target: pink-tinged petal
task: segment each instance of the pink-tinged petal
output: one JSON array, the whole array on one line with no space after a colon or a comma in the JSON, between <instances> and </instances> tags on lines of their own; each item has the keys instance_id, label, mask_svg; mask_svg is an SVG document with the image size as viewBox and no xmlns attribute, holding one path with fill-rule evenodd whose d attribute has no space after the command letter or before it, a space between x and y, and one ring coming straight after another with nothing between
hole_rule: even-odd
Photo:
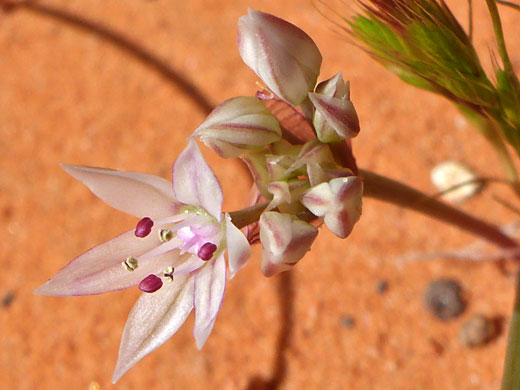
<instances>
[{"instance_id":1,"label":"pink-tinged petal","mask_svg":"<svg viewBox=\"0 0 520 390\"><path fill-rule=\"evenodd\" d=\"M345 83L343 80L341 71L329 79L319 83L316 88L315 92L321 94L332 97L345 99L350 101L350 82Z\"/></svg>"},{"instance_id":2,"label":"pink-tinged petal","mask_svg":"<svg viewBox=\"0 0 520 390\"><path fill-rule=\"evenodd\" d=\"M211 169L204 159L195 141L191 139L187 147L176 160L173 169L173 191L177 200L188 205L194 205L202 207L220 221L223 196L219 182Z\"/></svg>"},{"instance_id":3,"label":"pink-tinged petal","mask_svg":"<svg viewBox=\"0 0 520 390\"><path fill-rule=\"evenodd\" d=\"M107 169L61 164L62 168L69 174L84 184L97 196L111 206L126 213L140 217L149 217L153 219L160 218L174 214L178 205L174 198L171 188L171 183L162 178L142 173L128 172Z\"/></svg>"},{"instance_id":4,"label":"pink-tinged petal","mask_svg":"<svg viewBox=\"0 0 520 390\"><path fill-rule=\"evenodd\" d=\"M275 256L279 256L283 254L290 242L292 234L291 231L292 224L291 215L270 211L262 213L259 221L260 227L260 238L262 245L262 247Z\"/></svg>"},{"instance_id":5,"label":"pink-tinged petal","mask_svg":"<svg viewBox=\"0 0 520 390\"><path fill-rule=\"evenodd\" d=\"M265 276L271 276L279 272L287 270L296 263L310 250L311 246L318 234L318 230L313 226L305 222L292 217L290 215L273 212L265 212L260 219L260 237L263 248L262 255L262 271Z\"/></svg>"},{"instance_id":6,"label":"pink-tinged petal","mask_svg":"<svg viewBox=\"0 0 520 390\"><path fill-rule=\"evenodd\" d=\"M354 176L347 176L330 180L328 183L323 183L316 186L305 192L299 201L314 214L324 218L324 222L329 229L340 238L344 238L348 236L352 230L355 223L359 220L362 210L362 204L363 184L361 178Z\"/></svg>"},{"instance_id":7,"label":"pink-tinged petal","mask_svg":"<svg viewBox=\"0 0 520 390\"><path fill-rule=\"evenodd\" d=\"M316 109L314 120L314 125L318 134L318 138L323 142L337 142L338 140L329 141L328 139L323 139L325 136L320 136L320 132L325 129L328 124L339 136L339 140L354 137L359 133L360 129L359 120L355 109L352 103L346 99L336 98L321 94L309 93L309 97Z\"/></svg>"},{"instance_id":8,"label":"pink-tinged petal","mask_svg":"<svg viewBox=\"0 0 520 390\"><path fill-rule=\"evenodd\" d=\"M334 179L330 181L330 186L336 197L336 202L342 206L337 206L335 211L325 214L324 221L329 230L341 238L346 238L351 232L356 222L360 219L362 212L362 204L363 184L361 179L355 175L350 177Z\"/></svg>"},{"instance_id":9,"label":"pink-tinged petal","mask_svg":"<svg viewBox=\"0 0 520 390\"><path fill-rule=\"evenodd\" d=\"M193 277L189 276L183 277L177 276L172 283L167 283L159 290L150 294L142 294L134 306L128 318L122 337L117 364L112 378L113 384L117 381L133 366L145 356L163 344L182 326L193 307L193 300L194 286Z\"/></svg>"},{"instance_id":10,"label":"pink-tinged petal","mask_svg":"<svg viewBox=\"0 0 520 390\"><path fill-rule=\"evenodd\" d=\"M251 253L251 249L248 240L240 230L232 222L229 214L226 214L226 236L228 255L228 261L230 274L229 276L230 280L236 273L239 270L246 265Z\"/></svg>"},{"instance_id":11,"label":"pink-tinged petal","mask_svg":"<svg viewBox=\"0 0 520 390\"><path fill-rule=\"evenodd\" d=\"M271 181L276 181L286 179L287 177L289 167L293 164L295 160L293 157L285 155L273 155L265 154L265 160L266 164L268 173Z\"/></svg>"},{"instance_id":12,"label":"pink-tinged petal","mask_svg":"<svg viewBox=\"0 0 520 390\"><path fill-rule=\"evenodd\" d=\"M211 147L216 146L215 151L224 158L235 157L252 148L259 147L281 140L281 130L278 122L261 100L255 97L235 97L225 101L215 108L201 125L196 130L192 135L200 137L201 141Z\"/></svg>"},{"instance_id":13,"label":"pink-tinged petal","mask_svg":"<svg viewBox=\"0 0 520 390\"><path fill-rule=\"evenodd\" d=\"M298 156L295 161L289 169L288 172L294 171L307 164L314 163L328 162L329 163L334 161L333 157L328 145L322 143L315 139L313 139L305 144L300 151Z\"/></svg>"},{"instance_id":14,"label":"pink-tinged petal","mask_svg":"<svg viewBox=\"0 0 520 390\"><path fill-rule=\"evenodd\" d=\"M249 153L241 156L242 161L246 164L254 180L255 185L260 192L262 196L266 198L270 198L270 194L266 190L266 186L271 180L269 176L264 153Z\"/></svg>"},{"instance_id":15,"label":"pink-tinged petal","mask_svg":"<svg viewBox=\"0 0 520 390\"><path fill-rule=\"evenodd\" d=\"M286 204L291 203L292 198L288 183L283 181L276 181L268 184L267 191L273 195L273 199L269 204L266 209L268 211L273 209L277 207L282 204Z\"/></svg>"},{"instance_id":16,"label":"pink-tinged petal","mask_svg":"<svg viewBox=\"0 0 520 390\"><path fill-rule=\"evenodd\" d=\"M269 14L249 9L248 14L240 18L238 22L238 46L240 54L243 60L275 94L292 105L298 105L306 99L308 92L313 90L320 70L322 58L318 48L309 36L299 28L284 20Z\"/></svg>"},{"instance_id":17,"label":"pink-tinged petal","mask_svg":"<svg viewBox=\"0 0 520 390\"><path fill-rule=\"evenodd\" d=\"M115 238L93 248L75 259L50 280L35 290L36 294L56 296L71 296L99 294L131 287L139 284L141 280L150 274L158 273L170 266L176 266L178 255L175 250L138 263L138 267L133 271L129 271L121 265L129 256L137 258L156 247L160 244L157 231L153 229L150 235L145 238L136 238L133 229Z\"/></svg>"},{"instance_id":18,"label":"pink-tinged petal","mask_svg":"<svg viewBox=\"0 0 520 390\"><path fill-rule=\"evenodd\" d=\"M300 200L303 205L316 216L323 216L330 210L332 206L333 196L329 183L322 183L313 187L304 193Z\"/></svg>"},{"instance_id":19,"label":"pink-tinged petal","mask_svg":"<svg viewBox=\"0 0 520 390\"><path fill-rule=\"evenodd\" d=\"M307 173L309 180L309 182L311 186L315 186L324 182L327 181L327 175L325 172L321 167L319 163L311 162L307 164Z\"/></svg>"},{"instance_id":20,"label":"pink-tinged petal","mask_svg":"<svg viewBox=\"0 0 520 390\"><path fill-rule=\"evenodd\" d=\"M343 81L341 72L330 79L322 82L317 86L315 92L319 95L346 101L350 101L350 84ZM326 116L322 115L321 111L316 111L314 115L313 122L318 138L321 142L328 143L337 143L346 137L343 133L338 133L328 121Z\"/></svg>"},{"instance_id":21,"label":"pink-tinged petal","mask_svg":"<svg viewBox=\"0 0 520 390\"><path fill-rule=\"evenodd\" d=\"M202 349L213 327L217 315L220 309L224 295L226 282L226 268L224 256L220 255L216 260L199 269L195 277L194 305L195 309L195 316L194 335L198 350Z\"/></svg>"}]
</instances>

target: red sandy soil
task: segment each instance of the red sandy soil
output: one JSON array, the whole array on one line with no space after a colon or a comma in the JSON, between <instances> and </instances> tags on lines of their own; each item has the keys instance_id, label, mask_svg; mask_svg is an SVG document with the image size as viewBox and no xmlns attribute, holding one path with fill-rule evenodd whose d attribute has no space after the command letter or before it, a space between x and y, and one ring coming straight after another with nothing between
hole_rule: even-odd
<instances>
[{"instance_id":1,"label":"red sandy soil","mask_svg":"<svg viewBox=\"0 0 520 390\"><path fill-rule=\"evenodd\" d=\"M32 291L79 254L135 225L135 220L108 207L57 166L61 162L147 172L169 178L172 163L185 145L185 139L204 118L204 111L172 81L106 38L33 8L20 7L0 16L0 298L14 292L13 302L0 308L0 381L2 389L88 389L98 383L101 389L268 389L304 389L498 389L506 341L505 330L487 346L471 350L458 344L455 336L462 322L476 312L502 319L506 327L513 299L513 281L492 263L471 263L445 259L407 263L398 260L406 253L449 249L469 244L473 238L437 221L367 198L362 219L349 239L339 240L323 229L312 250L287 277L264 278L260 272L258 247L250 264L230 282L222 309L207 345L199 353L192 338L192 318L172 339L133 368L117 385L110 385L122 331L128 313L138 295L137 289L93 297L57 298L32 295ZM250 7L276 14L300 26L314 38L324 55L322 80L340 71L351 81L353 98L363 129L353 145L360 166L403 181L427 192L434 192L428 173L436 163L449 159L464 161L483 175L503 175L493 152L447 101L403 84L361 51L345 42L309 1L139 0L48 1L40 2L113 30L147 49L199 88L213 104L233 96L254 94L256 77L241 61L235 45L236 19ZM469 304L464 316L449 322L436 321L423 307L422 294L430 280L440 277L452 277L460 280ZM238 162L221 160L209 151L204 151L226 190L225 210L241 208L250 180ZM492 200L492 192L510 198L507 188L495 187L461 206L466 210L502 225L519 218ZM489 20L481 1L475 3L476 45L485 58L494 46ZM520 67L519 13L504 9L503 13L512 61ZM450 2L457 15L466 23L466 0ZM383 295L375 289L379 280L388 280L390 289ZM349 329L342 324L342 316L354 316L356 324ZM291 281L293 289L285 288L280 298L277 290Z\"/></svg>"}]
</instances>

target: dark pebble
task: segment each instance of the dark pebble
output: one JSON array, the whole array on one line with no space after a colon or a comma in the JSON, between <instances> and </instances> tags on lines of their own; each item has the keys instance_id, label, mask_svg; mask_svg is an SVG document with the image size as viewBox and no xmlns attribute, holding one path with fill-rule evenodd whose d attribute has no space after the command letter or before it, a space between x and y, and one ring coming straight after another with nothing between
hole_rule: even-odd
<instances>
[{"instance_id":1,"label":"dark pebble","mask_svg":"<svg viewBox=\"0 0 520 390\"><path fill-rule=\"evenodd\" d=\"M460 344L467 347L477 347L485 344L495 336L496 332L496 328L493 320L481 314L476 314L462 324L457 335L457 338Z\"/></svg>"},{"instance_id":2,"label":"dark pebble","mask_svg":"<svg viewBox=\"0 0 520 390\"><path fill-rule=\"evenodd\" d=\"M424 303L427 309L436 317L444 321L457 317L464 312L466 306L462 296L462 290L458 282L452 279L439 279L430 283L424 294Z\"/></svg>"},{"instance_id":3,"label":"dark pebble","mask_svg":"<svg viewBox=\"0 0 520 390\"><path fill-rule=\"evenodd\" d=\"M9 307L12 303L13 302L15 297L15 293L12 291L8 291L4 296L2 299L2 307L5 308Z\"/></svg>"},{"instance_id":4,"label":"dark pebble","mask_svg":"<svg viewBox=\"0 0 520 390\"><path fill-rule=\"evenodd\" d=\"M354 327L356 322L354 317L347 315L343 316L342 315L341 321L342 325L347 328L352 328Z\"/></svg>"},{"instance_id":5,"label":"dark pebble","mask_svg":"<svg viewBox=\"0 0 520 390\"><path fill-rule=\"evenodd\" d=\"M382 280L377 283L376 289L379 294L383 294L388 290L389 286L389 285L388 281L384 280Z\"/></svg>"}]
</instances>

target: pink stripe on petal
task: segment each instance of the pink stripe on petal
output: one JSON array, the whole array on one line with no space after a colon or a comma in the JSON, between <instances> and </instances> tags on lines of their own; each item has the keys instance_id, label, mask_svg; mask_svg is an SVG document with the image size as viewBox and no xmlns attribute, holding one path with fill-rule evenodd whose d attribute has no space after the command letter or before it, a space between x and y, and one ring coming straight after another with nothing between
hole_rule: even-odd
<instances>
[{"instance_id":1,"label":"pink stripe on petal","mask_svg":"<svg viewBox=\"0 0 520 390\"><path fill-rule=\"evenodd\" d=\"M204 159L195 141L191 139L188 146L177 159L173 167L173 191L177 200L188 205L194 205L202 207L220 221L223 197L220 185L216 177L211 169Z\"/></svg>"},{"instance_id":2,"label":"pink stripe on petal","mask_svg":"<svg viewBox=\"0 0 520 390\"><path fill-rule=\"evenodd\" d=\"M178 206L171 190L171 184L165 179L151 175L132 172L123 172L115 170L62 164L62 168L72 176L84 184L97 196L112 207L124 212L141 218L147 216L154 219L172 215Z\"/></svg>"},{"instance_id":3,"label":"pink stripe on petal","mask_svg":"<svg viewBox=\"0 0 520 390\"><path fill-rule=\"evenodd\" d=\"M171 283L167 283L159 290L152 294L142 294L134 306L129 316L123 332L117 365L112 380L114 384L133 366L145 356L163 344L182 326L193 307L193 278L179 276Z\"/></svg>"},{"instance_id":4,"label":"pink stripe on petal","mask_svg":"<svg viewBox=\"0 0 520 390\"><path fill-rule=\"evenodd\" d=\"M221 306L224 295L226 282L226 269L224 256L220 255L216 260L199 269L195 277L194 305L195 309L195 316L194 335L196 342L197 348L201 349L205 343L212 329L216 317Z\"/></svg>"},{"instance_id":5,"label":"pink stripe on petal","mask_svg":"<svg viewBox=\"0 0 520 390\"><path fill-rule=\"evenodd\" d=\"M147 261L139 262L137 270L131 271L126 270L121 263L130 256L138 257L160 244L158 237L157 230L153 229L150 235L145 238L136 238L133 229L115 238L93 248L78 257L71 262L50 280L35 290L36 294L56 296L70 296L99 294L123 289L137 285L146 276L153 273L158 273L175 263L177 253L171 252Z\"/></svg>"}]
</instances>

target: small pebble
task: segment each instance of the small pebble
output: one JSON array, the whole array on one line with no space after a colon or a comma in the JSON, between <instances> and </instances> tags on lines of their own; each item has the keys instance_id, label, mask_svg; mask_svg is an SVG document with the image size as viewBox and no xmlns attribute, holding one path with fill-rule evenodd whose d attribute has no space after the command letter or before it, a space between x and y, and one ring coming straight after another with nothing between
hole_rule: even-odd
<instances>
[{"instance_id":1,"label":"small pebble","mask_svg":"<svg viewBox=\"0 0 520 390\"><path fill-rule=\"evenodd\" d=\"M384 280L382 280L377 283L376 289L379 294L384 294L388 289L389 285L388 281Z\"/></svg>"},{"instance_id":2,"label":"small pebble","mask_svg":"<svg viewBox=\"0 0 520 390\"><path fill-rule=\"evenodd\" d=\"M457 338L460 344L467 347L477 347L486 344L496 333L496 328L492 319L480 314L476 314L462 324L457 335Z\"/></svg>"},{"instance_id":3,"label":"small pebble","mask_svg":"<svg viewBox=\"0 0 520 390\"><path fill-rule=\"evenodd\" d=\"M427 309L436 317L444 321L454 318L462 314L465 309L465 303L462 296L462 289L457 281L450 279L437 279L429 284L424 294L424 303Z\"/></svg>"},{"instance_id":4,"label":"small pebble","mask_svg":"<svg viewBox=\"0 0 520 390\"><path fill-rule=\"evenodd\" d=\"M347 315L343 316L342 315L341 321L342 325L347 328L352 328L354 327L356 322L354 317Z\"/></svg>"},{"instance_id":5,"label":"small pebble","mask_svg":"<svg viewBox=\"0 0 520 390\"><path fill-rule=\"evenodd\" d=\"M9 291L3 296L2 301L2 307L5 308L9 307L12 303L15 297L15 293L13 291Z\"/></svg>"},{"instance_id":6,"label":"small pebble","mask_svg":"<svg viewBox=\"0 0 520 390\"><path fill-rule=\"evenodd\" d=\"M442 195L442 199L456 203L461 203L477 193L481 187L481 183L469 183L452 190L451 189L458 185L474 181L477 179L477 175L463 164L455 161L446 161L435 166L431 171L430 176L432 182L439 192L449 191Z\"/></svg>"},{"instance_id":7,"label":"small pebble","mask_svg":"<svg viewBox=\"0 0 520 390\"><path fill-rule=\"evenodd\" d=\"M100 387L99 383L95 381L91 381L89 385L89 386L88 390L100 390L101 387Z\"/></svg>"}]
</instances>

